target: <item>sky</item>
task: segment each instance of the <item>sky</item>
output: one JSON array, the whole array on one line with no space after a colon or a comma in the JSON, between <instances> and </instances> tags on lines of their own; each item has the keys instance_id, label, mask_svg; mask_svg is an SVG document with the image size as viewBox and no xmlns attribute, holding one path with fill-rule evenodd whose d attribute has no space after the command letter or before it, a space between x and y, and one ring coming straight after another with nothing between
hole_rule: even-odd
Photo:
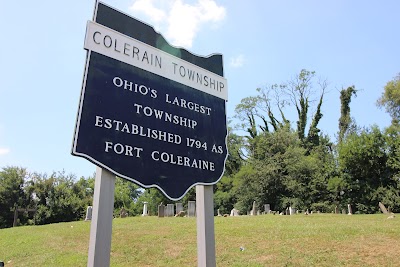
<instances>
[{"instance_id":1,"label":"sky","mask_svg":"<svg viewBox=\"0 0 400 267\"><path fill-rule=\"evenodd\" d=\"M257 95L256 89L286 81L305 69L316 72L317 76L330 82L322 109L323 117L318 127L335 141L340 113L339 90L354 85L359 91L351 103L351 115L359 126L368 127L375 124L382 129L390 124L390 118L384 110L380 110L376 105L386 83L395 77L400 71L399 1L327 0L282 1L260 0L250 1L236 0L105 0L103 2L152 26L166 38L169 43L186 49L197 55L206 56L216 53L223 54L224 75L228 82L227 117L233 117L236 105L245 97ZM0 169L9 166L25 167L28 171L51 174L55 170L86 177L95 173L95 166L87 160L70 155L86 56L83 46L87 21L93 18L94 1L80 0L63 1L43 0L39 1L1 1L0 9Z\"/></svg>"}]
</instances>

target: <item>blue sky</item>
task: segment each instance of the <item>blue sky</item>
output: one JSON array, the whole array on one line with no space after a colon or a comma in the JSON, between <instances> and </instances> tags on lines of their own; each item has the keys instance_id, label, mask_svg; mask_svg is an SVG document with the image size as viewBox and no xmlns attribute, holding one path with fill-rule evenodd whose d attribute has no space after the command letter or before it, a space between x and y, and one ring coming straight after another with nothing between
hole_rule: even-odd
<instances>
[{"instance_id":1,"label":"blue sky","mask_svg":"<svg viewBox=\"0 0 400 267\"><path fill-rule=\"evenodd\" d=\"M339 89L352 85L360 90L351 103L352 116L361 127L376 124L382 128L390 124L390 117L375 105L386 83L400 72L399 0L381 1L320 1L314 0L288 1L172 0L108 0L104 2L153 26L172 44L183 47L196 54L206 56L213 53L221 53L224 57L224 69L229 87L229 100L227 104L227 116L232 117L236 106L242 98L256 94L256 88L286 81L304 69L316 71L317 75L329 81L329 92L326 96L322 111L324 115L319 125L323 132L334 138L340 113ZM0 168L11 166L26 167L29 171L43 172L64 171L81 176L90 176L95 170L95 166L84 159L70 156L74 128L83 75L86 52L83 48L86 22L92 19L94 2L73 0L67 2L44 0L40 1L3 1L0 5L0 78Z\"/></svg>"}]
</instances>

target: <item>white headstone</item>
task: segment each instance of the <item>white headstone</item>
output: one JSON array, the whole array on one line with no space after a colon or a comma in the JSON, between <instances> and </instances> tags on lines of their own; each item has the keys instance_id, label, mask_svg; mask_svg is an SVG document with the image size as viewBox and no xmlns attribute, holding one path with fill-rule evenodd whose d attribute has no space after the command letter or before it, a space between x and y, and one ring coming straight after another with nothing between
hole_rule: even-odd
<instances>
[{"instance_id":1,"label":"white headstone","mask_svg":"<svg viewBox=\"0 0 400 267\"><path fill-rule=\"evenodd\" d=\"M294 215L296 212L295 208L289 207L289 213L290 215Z\"/></svg>"},{"instance_id":2,"label":"white headstone","mask_svg":"<svg viewBox=\"0 0 400 267\"><path fill-rule=\"evenodd\" d=\"M383 203L379 202L379 206L381 211L383 212L381 213L387 214L388 212L388 211L384 205Z\"/></svg>"},{"instance_id":3,"label":"white headstone","mask_svg":"<svg viewBox=\"0 0 400 267\"><path fill-rule=\"evenodd\" d=\"M143 211L142 216L147 216L148 214L148 207L147 206L148 202L143 202L144 207L143 205Z\"/></svg>"},{"instance_id":4,"label":"white headstone","mask_svg":"<svg viewBox=\"0 0 400 267\"><path fill-rule=\"evenodd\" d=\"M164 217L165 211L165 206L161 203L158 207L158 217Z\"/></svg>"},{"instance_id":5,"label":"white headstone","mask_svg":"<svg viewBox=\"0 0 400 267\"><path fill-rule=\"evenodd\" d=\"M196 202L194 201L188 201L188 217L196 217Z\"/></svg>"},{"instance_id":6,"label":"white headstone","mask_svg":"<svg viewBox=\"0 0 400 267\"><path fill-rule=\"evenodd\" d=\"M269 214L270 212L270 204L264 204L264 210L265 214Z\"/></svg>"},{"instance_id":7,"label":"white headstone","mask_svg":"<svg viewBox=\"0 0 400 267\"><path fill-rule=\"evenodd\" d=\"M92 220L92 212L93 208L92 206L88 206L87 208L85 220L86 221Z\"/></svg>"},{"instance_id":8,"label":"white headstone","mask_svg":"<svg viewBox=\"0 0 400 267\"><path fill-rule=\"evenodd\" d=\"M352 209L350 204L348 204L348 215L352 215Z\"/></svg>"},{"instance_id":9,"label":"white headstone","mask_svg":"<svg viewBox=\"0 0 400 267\"><path fill-rule=\"evenodd\" d=\"M236 209L232 209L230 215L231 216L239 216L239 211Z\"/></svg>"},{"instance_id":10,"label":"white headstone","mask_svg":"<svg viewBox=\"0 0 400 267\"><path fill-rule=\"evenodd\" d=\"M181 203L176 203L175 207L176 209L176 214L179 214L182 210L183 212L183 204Z\"/></svg>"},{"instance_id":11,"label":"white headstone","mask_svg":"<svg viewBox=\"0 0 400 267\"><path fill-rule=\"evenodd\" d=\"M256 201L253 201L253 204L252 209L250 215L256 216L257 214L257 210Z\"/></svg>"},{"instance_id":12,"label":"white headstone","mask_svg":"<svg viewBox=\"0 0 400 267\"><path fill-rule=\"evenodd\" d=\"M166 216L169 217L173 217L174 215L174 204L167 204L167 212Z\"/></svg>"}]
</instances>

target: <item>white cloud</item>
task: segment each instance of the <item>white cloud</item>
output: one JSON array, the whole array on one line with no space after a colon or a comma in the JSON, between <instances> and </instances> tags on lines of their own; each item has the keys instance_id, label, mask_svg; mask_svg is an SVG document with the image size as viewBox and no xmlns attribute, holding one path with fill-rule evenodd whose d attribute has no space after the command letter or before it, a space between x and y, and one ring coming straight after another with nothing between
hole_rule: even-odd
<instances>
[{"instance_id":1,"label":"white cloud","mask_svg":"<svg viewBox=\"0 0 400 267\"><path fill-rule=\"evenodd\" d=\"M164 10L155 7L154 5L154 1L152 0L136 0L130 8L133 11L141 12L150 18L152 22L158 23L164 20L166 20L166 14Z\"/></svg>"},{"instance_id":2,"label":"white cloud","mask_svg":"<svg viewBox=\"0 0 400 267\"><path fill-rule=\"evenodd\" d=\"M224 19L226 14L225 8L216 4L214 0L198 0L193 4L187 4L182 0L171 0L167 1L157 0L136 0L130 8L133 11L142 13L148 17L158 30L166 33L166 38L174 45L190 48L196 35L203 25L210 22L215 23Z\"/></svg>"},{"instance_id":3,"label":"white cloud","mask_svg":"<svg viewBox=\"0 0 400 267\"><path fill-rule=\"evenodd\" d=\"M8 154L10 151L10 149L6 148L0 148L0 156Z\"/></svg>"},{"instance_id":4,"label":"white cloud","mask_svg":"<svg viewBox=\"0 0 400 267\"><path fill-rule=\"evenodd\" d=\"M231 58L230 62L230 66L234 68L237 68L242 67L245 61L244 55L241 54L233 58Z\"/></svg>"}]
</instances>

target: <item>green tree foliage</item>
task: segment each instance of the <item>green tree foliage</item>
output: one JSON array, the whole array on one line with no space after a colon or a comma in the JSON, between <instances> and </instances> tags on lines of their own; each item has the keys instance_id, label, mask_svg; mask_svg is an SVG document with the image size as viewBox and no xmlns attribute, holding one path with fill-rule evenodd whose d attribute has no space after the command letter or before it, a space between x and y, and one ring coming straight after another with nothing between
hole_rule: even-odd
<instances>
[{"instance_id":1,"label":"green tree foliage","mask_svg":"<svg viewBox=\"0 0 400 267\"><path fill-rule=\"evenodd\" d=\"M45 224L59 222L75 221L84 218L87 206L92 205L93 181L86 181L82 178L77 184L75 181L75 176L71 174L67 175L63 172L55 172L50 175L34 173L29 182L29 192L34 196L33 201L37 209L35 216L35 224Z\"/></svg>"},{"instance_id":2,"label":"green tree foliage","mask_svg":"<svg viewBox=\"0 0 400 267\"><path fill-rule=\"evenodd\" d=\"M133 183L122 178L117 177L115 182L114 199L114 216L116 217L120 216L120 212L122 208L127 212L129 216L133 216L137 215L142 214L142 209L143 205L139 205L138 200L142 192L142 191L138 186Z\"/></svg>"},{"instance_id":3,"label":"green tree foliage","mask_svg":"<svg viewBox=\"0 0 400 267\"><path fill-rule=\"evenodd\" d=\"M323 115L321 109L327 86L326 81L316 81L315 72L302 69L300 73L290 80L280 85L276 84L261 89L257 89L258 95L244 98L239 105L235 108L236 113L235 117L241 121L239 128L246 129L248 142L246 147L251 158L258 137L262 132L273 132L291 125L284 112L291 114L291 109L287 110L291 105L295 108L294 112L297 114L296 127L296 132L303 146L309 153L314 147L319 145L319 135L320 131L318 125ZM309 111L312 107L311 103L317 103L315 113L311 115L312 119L308 124ZM276 112L280 116L275 116ZM307 126L309 127L307 132Z\"/></svg>"},{"instance_id":4,"label":"green tree foliage","mask_svg":"<svg viewBox=\"0 0 400 267\"><path fill-rule=\"evenodd\" d=\"M229 214L234 207L234 205L237 201L236 195L237 195L236 191L237 185L238 180L235 175L242 167L244 163L242 156L243 138L232 131L231 127L229 127L227 142L228 150L228 155L225 166L225 170L224 175L218 183L214 187L214 200L215 214L219 208L221 214Z\"/></svg>"},{"instance_id":5,"label":"green tree foliage","mask_svg":"<svg viewBox=\"0 0 400 267\"><path fill-rule=\"evenodd\" d=\"M339 141L340 143L343 139L346 133L347 133L352 121L350 114L350 106L351 98L354 94L356 96L357 91L354 86L351 86L346 89L342 89L340 92L341 112L341 114L339 120Z\"/></svg>"},{"instance_id":6,"label":"green tree foliage","mask_svg":"<svg viewBox=\"0 0 400 267\"><path fill-rule=\"evenodd\" d=\"M301 209L309 208L317 203L320 210L332 209L332 204L327 204L331 199L335 199L335 193L328 189L329 176L325 173L332 173L335 168L334 156L332 152L332 145L327 137L323 137L318 126L323 115L321 110L327 86L326 81L316 80L315 72L302 69L299 74L285 83L272 85L258 90L258 96L244 98L236 108L236 118L243 122L237 127L246 129L247 135L243 146L246 157L246 162L237 174L224 179L223 186L217 186L217 195L222 188L226 189L220 197L227 202L237 200L236 206L243 212L250 210L254 200L261 209L263 204L269 203L273 209L282 210L289 206ZM287 119L295 113L297 117L293 130L291 122ZM310 110L315 111L310 117ZM312 119L308 123L308 118Z\"/></svg>"},{"instance_id":7,"label":"green tree foliage","mask_svg":"<svg viewBox=\"0 0 400 267\"><path fill-rule=\"evenodd\" d=\"M228 130L227 145L228 151L228 155L225 166L225 170L224 175L227 176L231 175L237 172L243 164L244 160L243 159L243 154L242 150L244 141L242 137L238 135L233 132L231 127L229 127Z\"/></svg>"},{"instance_id":8,"label":"green tree foliage","mask_svg":"<svg viewBox=\"0 0 400 267\"><path fill-rule=\"evenodd\" d=\"M234 207L237 202L237 191L236 193L237 184L235 183L239 182L235 175L231 174L232 175L222 177L222 179L215 185L214 200L215 214L219 208L221 214L229 214Z\"/></svg>"},{"instance_id":9,"label":"green tree foliage","mask_svg":"<svg viewBox=\"0 0 400 267\"><path fill-rule=\"evenodd\" d=\"M14 213L16 207L23 209L36 209L36 213L18 213L19 224L23 225L28 223L41 224L79 220L84 218L87 206L92 205L94 182L94 177L76 179L74 175L67 175L63 172L53 173L49 176L47 174L27 173L26 168L14 167L5 167L0 173L0 228L10 227L13 225Z\"/></svg>"},{"instance_id":10,"label":"green tree foliage","mask_svg":"<svg viewBox=\"0 0 400 267\"><path fill-rule=\"evenodd\" d=\"M398 204L399 200L398 195L399 181L397 176L398 172L395 161L391 160L392 156L396 154L398 150L398 141L393 139L394 134L398 139L398 132L393 134L388 136L381 132L378 127L375 126L370 129L365 129L359 134L353 133L340 143L338 147L339 157L339 168L344 181L347 185L347 189L343 191L350 204L354 205L359 212L366 213L373 213L378 211L378 202L384 202L388 203L392 206L392 210L399 210Z\"/></svg>"},{"instance_id":11,"label":"green tree foliage","mask_svg":"<svg viewBox=\"0 0 400 267\"><path fill-rule=\"evenodd\" d=\"M237 191L238 207L240 210L249 211L254 200L261 210L263 204L269 203L273 209L282 211L290 206L300 209L311 208L312 204L323 202L331 197L331 194L327 187L329 177L325 175L326 171L334 165L333 156L330 152L329 146L330 142L327 138L320 138L321 145L309 152L303 147L300 139L296 132L287 127L286 127L270 133L265 132L259 136L254 156L237 175L240 180L239 187ZM324 209L332 208L324 204Z\"/></svg>"},{"instance_id":12,"label":"green tree foliage","mask_svg":"<svg viewBox=\"0 0 400 267\"><path fill-rule=\"evenodd\" d=\"M15 167L4 167L0 173L0 228L12 227L14 219L14 212L16 207L23 208L28 208L29 202L28 196L26 196L24 189L25 185L25 181L27 173L25 168Z\"/></svg>"},{"instance_id":13,"label":"green tree foliage","mask_svg":"<svg viewBox=\"0 0 400 267\"><path fill-rule=\"evenodd\" d=\"M377 105L385 108L392 118L393 123L398 123L400 120L400 74L398 74L395 78L387 83L384 88L384 91L381 96L377 101Z\"/></svg>"}]
</instances>

